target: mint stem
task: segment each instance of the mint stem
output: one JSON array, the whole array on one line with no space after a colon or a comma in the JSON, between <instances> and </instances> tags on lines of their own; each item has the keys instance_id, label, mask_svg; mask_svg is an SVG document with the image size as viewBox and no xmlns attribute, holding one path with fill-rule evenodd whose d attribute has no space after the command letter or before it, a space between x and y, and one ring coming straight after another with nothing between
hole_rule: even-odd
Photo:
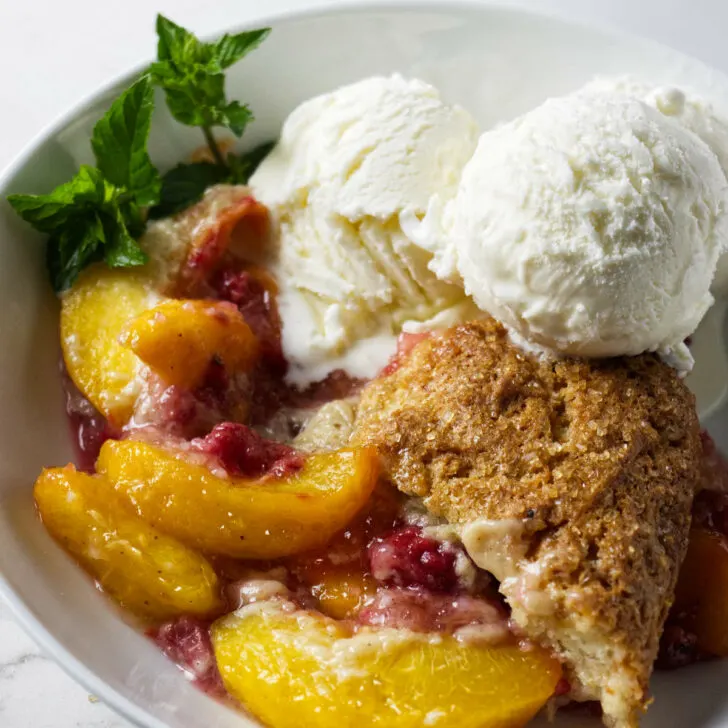
<instances>
[{"instance_id":1,"label":"mint stem","mask_svg":"<svg viewBox=\"0 0 728 728\"><path fill-rule=\"evenodd\" d=\"M227 168L227 165L218 146L211 129L209 126L202 126L202 130L209 148L217 164L223 168Z\"/></svg>"}]
</instances>

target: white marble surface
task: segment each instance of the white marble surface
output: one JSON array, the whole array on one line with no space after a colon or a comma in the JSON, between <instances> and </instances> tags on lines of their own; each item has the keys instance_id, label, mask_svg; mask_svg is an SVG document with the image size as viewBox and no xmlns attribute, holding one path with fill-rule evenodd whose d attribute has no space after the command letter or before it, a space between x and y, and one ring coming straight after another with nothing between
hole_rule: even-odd
<instances>
[{"instance_id":1,"label":"white marble surface","mask_svg":"<svg viewBox=\"0 0 728 728\"><path fill-rule=\"evenodd\" d=\"M52 119L106 80L153 53L153 15L159 10L202 33L212 32L227 25L275 13L281 9L338 4L336 0L219 0L204 3L199 0L127 0L120 4L95 0L0 0L0 68L5 68L3 114L0 123L0 164L1 168ZM0 727L5 728L129 728L129 724L96 700L38 652L37 647L14 622L6 607L0 602ZM728 3L720 0L507 0L501 4L526 6L579 19L606 23L665 42L728 71L728 55L723 38L728 22Z\"/></svg>"},{"instance_id":2,"label":"white marble surface","mask_svg":"<svg viewBox=\"0 0 728 728\"><path fill-rule=\"evenodd\" d=\"M5 606L0 601L0 725L4 728L128 728L129 723L119 717L79 686L56 665L41 654L35 644L17 625Z\"/></svg>"}]
</instances>

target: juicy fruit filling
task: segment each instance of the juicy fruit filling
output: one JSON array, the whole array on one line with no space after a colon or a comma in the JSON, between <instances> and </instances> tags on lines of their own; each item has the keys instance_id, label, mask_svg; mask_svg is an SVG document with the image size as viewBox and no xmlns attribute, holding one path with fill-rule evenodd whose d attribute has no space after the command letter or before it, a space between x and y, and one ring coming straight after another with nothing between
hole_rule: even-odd
<instances>
[{"instance_id":1,"label":"juicy fruit filling","mask_svg":"<svg viewBox=\"0 0 728 728\"><path fill-rule=\"evenodd\" d=\"M240 188L211 189L201 203L172 219L149 226L150 265L133 271L87 270L63 298L61 324L67 409L76 445L78 467L45 469L35 484L36 504L48 531L115 601L135 615L154 641L210 695L236 700L271 727L363 724L402 727L427 725L490 728L523 725L549 701L572 690L557 659L516 635L494 578L474 565L451 529L421 515L409 500L381 479L375 450L348 447L347 418L361 383L338 371L303 392L286 384L275 278L258 262L266 256L267 211ZM707 435L703 491L696 500L692 543L663 640L660 663L671 668L728 651L728 471ZM402 335L397 353L383 373L393 372L424 335Z\"/></svg>"},{"instance_id":2,"label":"juicy fruit filling","mask_svg":"<svg viewBox=\"0 0 728 728\"><path fill-rule=\"evenodd\" d=\"M560 678L561 668L553 658L536 649L524 653L516 644L488 647L461 644L451 636L427 636L397 629L352 628L339 622L298 610L284 601L263 609L245 607L213 624L211 640L226 689L269 725L293 728L304 724L329 728L356 723L407 728L425 725L451 725L471 728L524 725L551 695Z\"/></svg>"}]
</instances>

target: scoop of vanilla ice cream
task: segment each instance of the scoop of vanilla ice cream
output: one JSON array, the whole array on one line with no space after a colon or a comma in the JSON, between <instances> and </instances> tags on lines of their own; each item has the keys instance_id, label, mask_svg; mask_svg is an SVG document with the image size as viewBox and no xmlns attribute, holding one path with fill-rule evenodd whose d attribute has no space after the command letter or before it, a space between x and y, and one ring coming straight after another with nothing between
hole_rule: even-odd
<instances>
[{"instance_id":1,"label":"scoop of vanilla ice cream","mask_svg":"<svg viewBox=\"0 0 728 728\"><path fill-rule=\"evenodd\" d=\"M694 331L712 301L709 290L719 254L726 243L726 178L714 154L703 141L680 124L638 100L621 94L577 93L549 100L528 114L481 136L476 152L464 170L458 194L448 206L445 215L457 268L476 303L508 326L515 337L536 350L595 357L631 355L658 350L687 370L693 364L683 340Z\"/></svg>"},{"instance_id":2,"label":"scoop of vanilla ice cream","mask_svg":"<svg viewBox=\"0 0 728 728\"><path fill-rule=\"evenodd\" d=\"M716 156L724 172L728 178L728 119L717 112L711 103L692 90L667 86L651 85L633 76L598 77L584 87L584 91L594 93L620 94L638 98L667 116L671 117L702 139L710 148ZM728 253L719 258L712 288L716 294L728 295Z\"/></svg>"},{"instance_id":3,"label":"scoop of vanilla ice cream","mask_svg":"<svg viewBox=\"0 0 728 728\"><path fill-rule=\"evenodd\" d=\"M474 313L461 288L438 280L428 267L432 254L414 243L403 230L402 220L419 220L434 194L446 199L455 195L461 172L477 144L478 128L472 117L462 108L445 104L435 89L424 82L396 76L373 77L307 101L293 111L284 124L279 143L250 179L255 195L270 208L278 222L280 243L278 267L284 350L291 364L290 378L299 385L321 377L341 365L354 375L373 376L393 352L393 338L407 322L424 322L434 317L451 322Z\"/></svg>"},{"instance_id":4,"label":"scoop of vanilla ice cream","mask_svg":"<svg viewBox=\"0 0 728 728\"><path fill-rule=\"evenodd\" d=\"M583 87L582 92L601 95L623 95L638 99L657 110L664 115L673 118L704 141L717 157L724 171L728 173L728 119L723 118L709 101L701 97L697 92L672 86L650 84L635 77L634 76L598 77Z\"/></svg>"}]
</instances>

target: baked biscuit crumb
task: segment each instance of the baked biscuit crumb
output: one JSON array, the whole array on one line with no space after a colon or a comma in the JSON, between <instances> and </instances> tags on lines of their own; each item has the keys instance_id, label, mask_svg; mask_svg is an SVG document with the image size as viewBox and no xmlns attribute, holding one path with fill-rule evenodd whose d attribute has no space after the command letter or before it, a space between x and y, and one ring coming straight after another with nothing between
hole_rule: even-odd
<instances>
[{"instance_id":1,"label":"baked biscuit crumb","mask_svg":"<svg viewBox=\"0 0 728 728\"><path fill-rule=\"evenodd\" d=\"M607 725L622 728L635 727L647 702L647 686L679 569L686 552L692 500L700 463L699 427L693 396L673 370L651 354L636 357L586 361L571 359L548 361L526 355L511 344L503 327L491 319L461 325L422 341L395 373L373 381L364 391L355 426L354 442L377 446L390 479L403 492L422 497L429 511L456 524L509 519L523 522L522 540L510 539L511 557L497 577L513 611L513 619L530 638L552 648L566 663L575 698L601 700Z\"/></svg>"}]
</instances>

